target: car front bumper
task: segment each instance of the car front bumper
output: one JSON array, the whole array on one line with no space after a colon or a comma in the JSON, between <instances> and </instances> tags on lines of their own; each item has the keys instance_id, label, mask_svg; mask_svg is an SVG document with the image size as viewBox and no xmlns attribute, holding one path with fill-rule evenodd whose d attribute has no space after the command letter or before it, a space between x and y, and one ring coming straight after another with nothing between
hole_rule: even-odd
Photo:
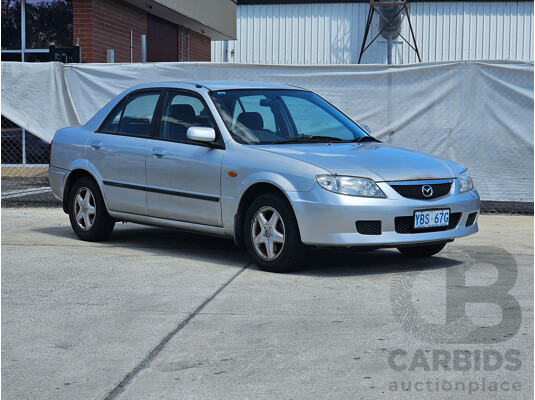
<instances>
[{"instance_id":1,"label":"car front bumper","mask_svg":"<svg viewBox=\"0 0 535 400\"><path fill-rule=\"evenodd\" d=\"M363 198L332 193L317 186L309 192L292 192L288 193L298 221L302 242L307 245L330 246L363 246L392 247L450 240L473 234L478 231L477 217L470 226L466 226L470 214L475 213L479 214L480 200L476 189L460 194L457 180L455 180L450 194L443 197L431 200L417 200L402 197L385 182L377 183L388 198ZM403 217L412 224L412 218L415 211L431 210L434 209L450 209L450 217L456 213L460 213L458 222L439 231L427 232L401 233L401 228L396 229L396 218ZM380 221L380 234L362 234L357 231L356 221Z\"/></svg>"}]
</instances>

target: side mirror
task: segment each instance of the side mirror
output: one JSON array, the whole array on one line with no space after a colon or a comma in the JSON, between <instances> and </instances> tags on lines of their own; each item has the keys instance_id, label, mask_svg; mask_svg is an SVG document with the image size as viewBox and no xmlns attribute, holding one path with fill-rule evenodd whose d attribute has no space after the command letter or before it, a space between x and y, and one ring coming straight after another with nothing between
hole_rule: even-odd
<instances>
[{"instance_id":1,"label":"side mirror","mask_svg":"<svg viewBox=\"0 0 535 400\"><path fill-rule=\"evenodd\" d=\"M371 134L371 130L368 125L364 124L359 124L359 126L365 130L368 134Z\"/></svg>"},{"instance_id":2,"label":"side mirror","mask_svg":"<svg viewBox=\"0 0 535 400\"><path fill-rule=\"evenodd\" d=\"M188 139L195 141L204 142L213 142L216 138L216 134L214 129L209 127L190 127L187 131L187 135Z\"/></svg>"}]
</instances>

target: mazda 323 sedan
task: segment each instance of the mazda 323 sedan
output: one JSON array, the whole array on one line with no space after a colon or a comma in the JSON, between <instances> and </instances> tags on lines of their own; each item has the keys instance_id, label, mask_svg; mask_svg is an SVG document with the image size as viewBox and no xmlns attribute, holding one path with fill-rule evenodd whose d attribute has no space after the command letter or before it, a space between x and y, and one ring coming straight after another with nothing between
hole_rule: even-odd
<instances>
[{"instance_id":1,"label":"mazda 323 sedan","mask_svg":"<svg viewBox=\"0 0 535 400\"><path fill-rule=\"evenodd\" d=\"M53 193L61 200L76 235L83 240L94 241L107 239L117 221L170 227L233 238L238 246L244 246L260 269L282 272L302 262L307 246L332 247L394 247L407 256L425 257L434 255L453 239L476 233L478 229L479 196L466 169L456 163L416 151L382 143L328 102L310 91L289 86L230 82L197 82L193 83L153 83L132 87L113 99L84 126L61 129L55 134L51 149L49 176Z\"/></svg>"}]
</instances>

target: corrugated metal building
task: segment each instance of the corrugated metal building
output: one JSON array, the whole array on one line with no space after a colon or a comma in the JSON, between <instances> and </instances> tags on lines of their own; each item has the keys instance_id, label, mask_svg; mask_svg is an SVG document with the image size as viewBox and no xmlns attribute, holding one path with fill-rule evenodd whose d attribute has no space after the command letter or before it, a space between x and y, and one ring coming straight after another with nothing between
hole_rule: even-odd
<instances>
[{"instance_id":1,"label":"corrugated metal building","mask_svg":"<svg viewBox=\"0 0 535 400\"><path fill-rule=\"evenodd\" d=\"M358 62L369 8L369 0L338 1L292 0L238 0L237 17L237 41L212 41L212 61L245 63L322 65L327 64L354 64ZM414 29L419 50L424 62L478 59L533 60L533 17L534 3L529 1L426 1L409 0L410 18ZM387 40L380 36L363 55L362 64L387 64ZM392 64L414 63L418 61L416 53L399 37L393 40ZM372 39L379 31L379 16L374 16L370 33ZM410 32L405 16L402 27L402 35L409 40Z\"/></svg>"}]
</instances>

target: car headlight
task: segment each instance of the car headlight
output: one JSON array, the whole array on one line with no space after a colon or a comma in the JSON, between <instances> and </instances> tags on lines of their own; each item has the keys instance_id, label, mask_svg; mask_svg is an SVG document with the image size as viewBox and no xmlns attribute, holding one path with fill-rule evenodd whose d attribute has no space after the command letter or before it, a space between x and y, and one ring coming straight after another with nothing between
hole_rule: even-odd
<instances>
[{"instance_id":1,"label":"car headlight","mask_svg":"<svg viewBox=\"0 0 535 400\"><path fill-rule=\"evenodd\" d=\"M380 198L385 198L386 196L374 181L367 178L346 176L326 175L320 175L316 177L317 184L324 189L335 193L353 196Z\"/></svg>"},{"instance_id":2,"label":"car headlight","mask_svg":"<svg viewBox=\"0 0 535 400\"><path fill-rule=\"evenodd\" d=\"M460 191L460 193L468 192L474 188L474 185L472 180L467 170L465 170L458 176Z\"/></svg>"}]
</instances>

